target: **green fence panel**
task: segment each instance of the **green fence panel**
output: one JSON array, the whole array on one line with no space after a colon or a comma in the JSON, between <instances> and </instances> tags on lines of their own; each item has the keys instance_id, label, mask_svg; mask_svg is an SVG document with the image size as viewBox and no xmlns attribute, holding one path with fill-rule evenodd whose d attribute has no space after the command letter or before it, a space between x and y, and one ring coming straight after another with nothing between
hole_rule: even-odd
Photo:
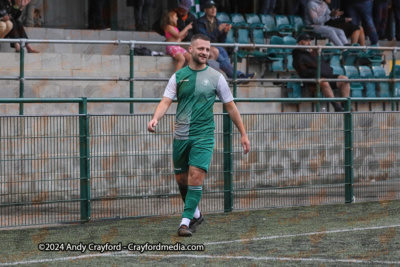
<instances>
[{"instance_id":1,"label":"green fence panel","mask_svg":"<svg viewBox=\"0 0 400 267\"><path fill-rule=\"evenodd\" d=\"M82 222L113 218L124 218L148 216L165 216L181 214L183 206L173 172L172 153L173 131L175 115L169 114L162 118L155 134L147 132L147 122L152 118L151 114L101 115L87 115L85 100L80 103L80 115L52 116L0 116L0 215L1 227L70 222ZM350 183L356 201L386 201L400 198L400 148L400 125L399 112L373 112L329 113L295 113L241 114L251 143L251 152L245 156L236 127L227 128L227 114L216 114L215 145L212 162L203 186L204 191L200 207L203 212L217 212L291 206L314 205L351 202L346 189ZM348 180L349 169L352 179ZM352 120L350 124L346 122L348 118Z\"/></svg>"},{"instance_id":2,"label":"green fence panel","mask_svg":"<svg viewBox=\"0 0 400 267\"><path fill-rule=\"evenodd\" d=\"M1 190L0 197L1 201L0 212L1 227L7 227L21 225L28 225L45 224L61 222L80 222L80 173L79 164L80 160L79 145L79 118L75 116L0 116L0 186Z\"/></svg>"}]
</instances>

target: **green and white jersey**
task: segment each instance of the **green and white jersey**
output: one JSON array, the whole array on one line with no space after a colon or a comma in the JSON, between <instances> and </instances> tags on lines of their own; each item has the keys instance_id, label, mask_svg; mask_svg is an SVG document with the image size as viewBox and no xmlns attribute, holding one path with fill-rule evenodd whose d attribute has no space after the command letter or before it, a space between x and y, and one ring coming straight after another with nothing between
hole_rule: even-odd
<instances>
[{"instance_id":1,"label":"green and white jersey","mask_svg":"<svg viewBox=\"0 0 400 267\"><path fill-rule=\"evenodd\" d=\"M213 107L216 96L225 104L233 100L233 96L223 75L219 72L207 66L204 70L195 71L188 66L176 72L170 79L165 91L164 96L173 99L177 97L178 102L175 125L174 138L180 140L186 140L190 137L200 138L205 137L213 137L215 126L213 112Z\"/></svg>"}]
</instances>

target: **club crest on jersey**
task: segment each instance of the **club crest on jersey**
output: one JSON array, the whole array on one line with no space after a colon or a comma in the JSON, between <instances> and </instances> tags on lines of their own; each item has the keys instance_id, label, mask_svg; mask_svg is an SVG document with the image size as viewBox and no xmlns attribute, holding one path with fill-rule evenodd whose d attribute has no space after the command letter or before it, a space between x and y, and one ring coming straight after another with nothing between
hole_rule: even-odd
<instances>
[{"instance_id":1,"label":"club crest on jersey","mask_svg":"<svg viewBox=\"0 0 400 267\"><path fill-rule=\"evenodd\" d=\"M207 86L211 85L210 84L210 81L208 79L204 79L202 82L202 85Z\"/></svg>"}]
</instances>

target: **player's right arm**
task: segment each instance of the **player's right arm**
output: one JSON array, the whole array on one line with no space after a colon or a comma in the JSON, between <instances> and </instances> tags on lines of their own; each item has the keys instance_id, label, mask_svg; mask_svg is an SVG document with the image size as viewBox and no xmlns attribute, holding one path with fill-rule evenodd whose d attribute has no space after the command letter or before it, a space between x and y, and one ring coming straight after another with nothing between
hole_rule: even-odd
<instances>
[{"instance_id":1,"label":"player's right arm","mask_svg":"<svg viewBox=\"0 0 400 267\"><path fill-rule=\"evenodd\" d=\"M155 126L157 125L159 120L164 116L171 104L177 93L177 87L176 78L175 74L173 74L169 81L164 93L164 95L162 99L158 105L154 113L152 120L148 122L148 131L151 132L155 132Z\"/></svg>"},{"instance_id":2,"label":"player's right arm","mask_svg":"<svg viewBox=\"0 0 400 267\"><path fill-rule=\"evenodd\" d=\"M173 100L169 98L164 96L158 105L156 109L152 119L148 124L148 131L151 132L155 132L155 127L158 123L159 119L161 119L164 115L170 106Z\"/></svg>"}]
</instances>

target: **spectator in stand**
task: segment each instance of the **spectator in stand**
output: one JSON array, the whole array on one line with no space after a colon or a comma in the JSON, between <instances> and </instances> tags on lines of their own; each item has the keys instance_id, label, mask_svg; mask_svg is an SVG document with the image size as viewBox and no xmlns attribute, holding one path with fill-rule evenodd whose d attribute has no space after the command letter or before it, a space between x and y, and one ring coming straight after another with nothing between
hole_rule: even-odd
<instances>
[{"instance_id":1,"label":"spectator in stand","mask_svg":"<svg viewBox=\"0 0 400 267\"><path fill-rule=\"evenodd\" d=\"M28 37L21 22L17 19L21 16L23 8L25 7L24 4L28 4L24 1L18 0L0 0L1 4L5 6L7 11L10 16L10 19L13 25L12 29L11 30L5 37L5 38L16 39L28 39ZM26 43L26 47L28 52L31 53L38 53L40 52L36 50L28 43ZM21 48L19 43L11 43L10 46L15 48L15 52L19 52Z\"/></svg>"},{"instance_id":2,"label":"spectator in stand","mask_svg":"<svg viewBox=\"0 0 400 267\"><path fill-rule=\"evenodd\" d=\"M392 2L391 7L394 15L395 25L395 37L397 41L400 41L400 0L392 0Z\"/></svg>"},{"instance_id":3,"label":"spectator in stand","mask_svg":"<svg viewBox=\"0 0 400 267\"><path fill-rule=\"evenodd\" d=\"M190 11L192 3L191 0L182 0L178 6L174 11L177 13L178 17L177 27L179 31L182 31L188 24L192 23L193 28L188 31L188 33L184 39L182 39L182 42L191 42L191 40L192 36L198 33L197 19L194 16ZM210 47L210 53L209 60L215 60L217 59L219 54L219 50L215 47Z\"/></svg>"},{"instance_id":4,"label":"spectator in stand","mask_svg":"<svg viewBox=\"0 0 400 267\"><path fill-rule=\"evenodd\" d=\"M339 10L334 10L330 11L326 3L322 0L310 0L307 5L307 9L305 19L306 24L313 26L315 32L329 39L334 45L339 46L347 45L348 43L347 37L342 29L337 28L325 25L324 24L331 19L339 16L343 14L343 12Z\"/></svg>"},{"instance_id":5,"label":"spectator in stand","mask_svg":"<svg viewBox=\"0 0 400 267\"><path fill-rule=\"evenodd\" d=\"M316 79L317 77L318 60L317 57L317 50L308 51L310 50L302 48L297 48L292 51L293 59L293 66L298 74L301 78ZM321 91L324 97L329 98L333 98L334 94L331 88L338 88L340 93L340 97L349 97L350 93L350 84L347 82L334 82L320 81L320 87ZM321 61L321 78L332 79L349 79L343 75L334 75L333 70L329 64L322 60ZM297 45L307 46L311 45L311 38L307 33L303 33L298 36L297 41ZM340 104L336 102L331 102L336 112L339 112L344 110ZM315 83L310 83L308 84L312 94L315 95L316 93L316 87Z\"/></svg>"},{"instance_id":6,"label":"spectator in stand","mask_svg":"<svg viewBox=\"0 0 400 267\"><path fill-rule=\"evenodd\" d=\"M104 11L110 9L110 1L108 0L89 0L88 21L88 28L90 29L99 30L108 29L109 19L106 19L104 15Z\"/></svg>"},{"instance_id":7,"label":"spectator in stand","mask_svg":"<svg viewBox=\"0 0 400 267\"><path fill-rule=\"evenodd\" d=\"M10 19L11 19L10 15L8 13L8 9L4 2L0 2L0 39L4 38L11 30L13 27L13 25Z\"/></svg>"},{"instance_id":8,"label":"spectator in stand","mask_svg":"<svg viewBox=\"0 0 400 267\"><path fill-rule=\"evenodd\" d=\"M212 43L225 43L227 36L228 31L230 31L233 26L225 23L221 23L216 17L217 11L216 3L213 0L206 2L204 11L205 15L197 20L199 32L209 37ZM217 61L220 65L221 70L224 71L229 78L233 78L233 67L228 55L226 51L223 47L217 46L219 53ZM237 78L246 78L251 79L255 77L256 73L245 74L237 70Z\"/></svg>"},{"instance_id":9,"label":"spectator in stand","mask_svg":"<svg viewBox=\"0 0 400 267\"><path fill-rule=\"evenodd\" d=\"M265 14L272 15L276 5L276 0L263 0L259 1L259 13L261 14Z\"/></svg>"},{"instance_id":10,"label":"spectator in stand","mask_svg":"<svg viewBox=\"0 0 400 267\"><path fill-rule=\"evenodd\" d=\"M277 2L276 0L275 14L284 15L294 15L298 13L300 6L301 1L297 0L278 0Z\"/></svg>"},{"instance_id":11,"label":"spectator in stand","mask_svg":"<svg viewBox=\"0 0 400 267\"><path fill-rule=\"evenodd\" d=\"M374 12L373 13L373 18L376 29L378 35L378 39L384 39L385 37L386 26L388 21L388 10L389 8L390 0L374 0L373 7Z\"/></svg>"},{"instance_id":12,"label":"spectator in stand","mask_svg":"<svg viewBox=\"0 0 400 267\"><path fill-rule=\"evenodd\" d=\"M148 9L154 5L154 1L152 0L127 0L127 6L133 6L134 8L135 26L135 30L138 31L147 31L149 30L148 19Z\"/></svg>"},{"instance_id":13,"label":"spectator in stand","mask_svg":"<svg viewBox=\"0 0 400 267\"><path fill-rule=\"evenodd\" d=\"M358 26L354 25L351 21L353 19L349 18L340 18L342 11L339 10L338 14L340 15L337 17L332 18L326 22L325 21L325 25L341 29L343 30L346 36L351 38L351 44L357 43L361 45L361 46L365 46L365 35L362 26ZM327 7L328 11L331 15L332 11L329 9L329 5L331 2L331 0L324 0ZM332 10L333 11L336 9Z\"/></svg>"},{"instance_id":14,"label":"spectator in stand","mask_svg":"<svg viewBox=\"0 0 400 267\"><path fill-rule=\"evenodd\" d=\"M165 32L166 42L181 42L182 39L184 39L190 29L192 29L192 23L190 23L180 32L177 27L177 21L178 19L176 11L169 11L164 17L162 23L162 27ZM182 68L186 60L190 63L192 59L190 53L180 46L173 45L175 46L166 46L166 53L170 55L177 61L175 69L175 72Z\"/></svg>"},{"instance_id":15,"label":"spectator in stand","mask_svg":"<svg viewBox=\"0 0 400 267\"><path fill-rule=\"evenodd\" d=\"M23 0L21 1L26 1L27 3L26 7L23 9L22 14L20 18L20 20L25 27L33 27L34 25L34 11L37 4L37 0Z\"/></svg>"},{"instance_id":16,"label":"spectator in stand","mask_svg":"<svg viewBox=\"0 0 400 267\"><path fill-rule=\"evenodd\" d=\"M191 42L191 39L193 35L198 33L197 21L196 18L190 11L192 4L191 0L181 0L181 1L177 8L173 10L177 13L178 18L177 25L178 31L182 31L187 25L192 24L192 29L190 29L184 39L181 40L184 42Z\"/></svg>"},{"instance_id":17,"label":"spectator in stand","mask_svg":"<svg viewBox=\"0 0 400 267\"><path fill-rule=\"evenodd\" d=\"M353 24L359 26L361 21L364 29L367 34L372 45L378 44L378 37L375 25L374 24L372 13L373 4L373 0L348 0L348 7L347 5L348 11L347 9L349 15L352 19Z\"/></svg>"}]
</instances>

